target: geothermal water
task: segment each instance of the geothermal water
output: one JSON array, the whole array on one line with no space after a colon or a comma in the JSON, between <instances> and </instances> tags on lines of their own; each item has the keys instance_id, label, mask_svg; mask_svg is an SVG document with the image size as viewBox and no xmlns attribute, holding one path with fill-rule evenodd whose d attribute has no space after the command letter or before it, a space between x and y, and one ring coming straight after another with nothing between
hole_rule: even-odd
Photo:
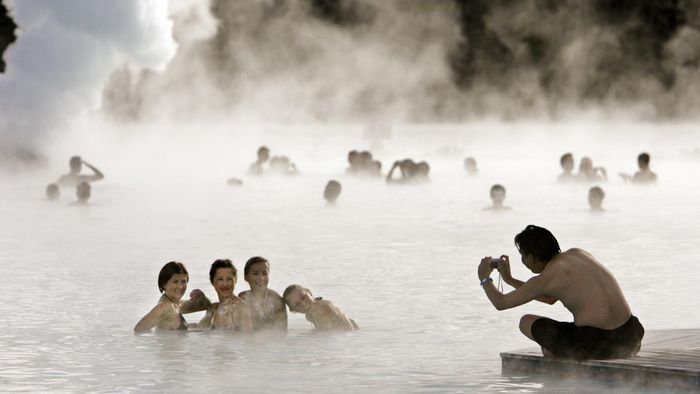
<instances>
[{"instance_id":1,"label":"geothermal water","mask_svg":"<svg viewBox=\"0 0 700 394\"><path fill-rule=\"evenodd\" d=\"M511 239L531 222L551 229L564 249L578 246L591 252L615 274L633 310L648 330L700 327L696 290L699 281L700 185L696 179L700 161L684 157L679 151L698 146L698 132L690 125L548 125L486 124L482 125L395 127L390 136L373 140L356 127L260 127L208 125L91 130L66 137L53 144L51 169L29 175L3 176L0 197L0 258L3 274L0 310L5 325L0 332L0 387L1 391L305 392L607 392L612 388L602 382L534 376L502 377L499 353L534 346L516 329L520 315L534 313L570 321L562 305L529 304L500 313L493 308L478 285L476 266L483 255L510 254L515 278L526 279L532 275L521 265ZM249 337L222 332L132 335L132 327L158 301L157 275L165 261L184 261L190 272L189 290L200 287L212 300L216 295L208 281L208 267L216 258L231 258L241 272L246 258L262 254L271 261L271 288L280 292L290 283L300 283L333 302L361 324L360 332L316 336L301 314L289 314L289 332L285 338ZM431 183L413 186L387 186L382 180L353 178L344 174L348 150L370 148L387 170L393 160L408 157L431 162ZM601 216L587 212L587 185L557 185L559 155L572 151L577 161L585 154L609 171L610 181L601 184L607 194ZM107 179L93 184L92 199L88 207L70 206L75 191L63 188L60 202L44 201L44 186L68 170L68 157L77 153L103 171ZM292 158L302 172L298 177L245 177L245 171L260 144ZM653 187L625 185L616 173L635 171L637 153L648 150L660 181ZM496 214L480 210L489 204L488 189L493 183L505 184L510 212ZM338 179L344 188L336 206L326 207L321 194L328 179ZM475 156L481 173L472 179L461 169L464 156ZM245 180L242 187L228 187L225 180L234 175ZM236 292L248 289L240 272ZM654 389L627 386L618 390L636 392ZM202 313L187 316L188 321L197 322Z\"/></svg>"}]
</instances>

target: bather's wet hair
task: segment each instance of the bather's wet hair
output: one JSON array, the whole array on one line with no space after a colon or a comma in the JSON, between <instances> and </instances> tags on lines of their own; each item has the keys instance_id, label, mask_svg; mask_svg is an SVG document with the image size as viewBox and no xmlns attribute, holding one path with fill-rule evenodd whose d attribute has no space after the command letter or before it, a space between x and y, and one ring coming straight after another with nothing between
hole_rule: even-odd
<instances>
[{"instance_id":1,"label":"bather's wet hair","mask_svg":"<svg viewBox=\"0 0 700 394\"><path fill-rule=\"evenodd\" d=\"M267 263L269 268L269 261L266 259L262 257L258 256L254 256L247 260L247 261L244 268L244 275L248 274L252 265L259 263Z\"/></svg>"},{"instance_id":2,"label":"bather's wet hair","mask_svg":"<svg viewBox=\"0 0 700 394\"><path fill-rule=\"evenodd\" d=\"M297 290L304 291L308 291L311 295L312 293L308 289L300 285L296 284L291 284L293 285L290 285L284 290L282 298L287 302L287 298L293 291Z\"/></svg>"},{"instance_id":3,"label":"bather's wet hair","mask_svg":"<svg viewBox=\"0 0 700 394\"><path fill-rule=\"evenodd\" d=\"M516 235L514 241L517 248L523 256L530 254L536 258L546 263L550 261L554 256L561 252L558 242L551 232L544 228L533 225L528 225L522 232Z\"/></svg>"},{"instance_id":4,"label":"bather's wet hair","mask_svg":"<svg viewBox=\"0 0 700 394\"><path fill-rule=\"evenodd\" d=\"M233 272L233 276L237 278L237 270L230 259L218 259L212 263L209 274L210 279L210 283L212 283L218 269L231 269Z\"/></svg>"},{"instance_id":5,"label":"bather's wet hair","mask_svg":"<svg viewBox=\"0 0 700 394\"><path fill-rule=\"evenodd\" d=\"M648 153L642 152L644 153L639 154L637 160L639 160L637 161L646 165L649 165L650 160L650 156Z\"/></svg>"},{"instance_id":6,"label":"bather's wet hair","mask_svg":"<svg viewBox=\"0 0 700 394\"><path fill-rule=\"evenodd\" d=\"M564 164L565 163L571 161L573 164L574 160L572 153L567 152L560 157L560 163L563 168Z\"/></svg>"},{"instance_id":7,"label":"bather's wet hair","mask_svg":"<svg viewBox=\"0 0 700 394\"><path fill-rule=\"evenodd\" d=\"M185 274L187 277L187 281L189 281L189 276L188 272L183 263L179 262L171 261L164 265L161 270L158 277L158 287L161 293L164 291L164 287L167 282L171 279L173 275L178 274Z\"/></svg>"}]
</instances>

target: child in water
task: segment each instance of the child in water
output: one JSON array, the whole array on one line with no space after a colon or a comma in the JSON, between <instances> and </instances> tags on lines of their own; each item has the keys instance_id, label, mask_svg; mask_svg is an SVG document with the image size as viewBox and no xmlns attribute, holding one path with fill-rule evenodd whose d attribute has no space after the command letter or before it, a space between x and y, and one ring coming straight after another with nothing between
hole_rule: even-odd
<instances>
[{"instance_id":1,"label":"child in water","mask_svg":"<svg viewBox=\"0 0 700 394\"><path fill-rule=\"evenodd\" d=\"M189 278L188 273L183 263L171 261L163 266L158 277L158 287L162 295L159 300L157 305L140 320L134 328L134 333L141 333L149 331L154 327L158 330L188 330L188 325L182 314L205 310L208 306L208 301L202 292L198 290L193 291L190 295L190 300L182 303L181 298L184 296Z\"/></svg>"},{"instance_id":2,"label":"child in water","mask_svg":"<svg viewBox=\"0 0 700 394\"><path fill-rule=\"evenodd\" d=\"M347 317L341 310L328 300L324 300L320 297L314 298L310 290L299 285L295 284L289 286L285 289L283 297L291 312L304 313L307 320L312 323L316 331L347 331L358 330L359 327L355 321Z\"/></svg>"},{"instance_id":3,"label":"child in water","mask_svg":"<svg viewBox=\"0 0 700 394\"><path fill-rule=\"evenodd\" d=\"M256 256L249 259L246 263L244 269L244 278L249 284L251 290L245 291L238 295L251 306L253 316L254 331L269 329L287 331L287 314L284 302L281 296L274 291L268 288L270 267L268 261L262 257Z\"/></svg>"},{"instance_id":4,"label":"child in water","mask_svg":"<svg viewBox=\"0 0 700 394\"><path fill-rule=\"evenodd\" d=\"M218 296L219 302L214 303L208 308L205 316L199 323L198 327L202 328L223 329L231 329L243 332L253 332L253 327L252 312L249 304L233 294L237 278L237 271L235 267L229 259L219 259L212 264L209 275L210 281Z\"/></svg>"}]
</instances>

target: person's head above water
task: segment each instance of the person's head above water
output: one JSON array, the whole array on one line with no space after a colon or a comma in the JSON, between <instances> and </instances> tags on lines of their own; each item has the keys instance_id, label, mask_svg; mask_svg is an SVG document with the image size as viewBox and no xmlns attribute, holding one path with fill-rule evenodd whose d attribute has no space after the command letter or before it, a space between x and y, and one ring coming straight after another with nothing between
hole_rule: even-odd
<instances>
[{"instance_id":1,"label":"person's head above water","mask_svg":"<svg viewBox=\"0 0 700 394\"><path fill-rule=\"evenodd\" d=\"M589 189L588 200L590 206L592 210L602 210L602 203L605 196L605 193L602 188L596 186Z\"/></svg>"},{"instance_id":2,"label":"person's head above water","mask_svg":"<svg viewBox=\"0 0 700 394\"><path fill-rule=\"evenodd\" d=\"M163 293L166 291L166 285L171 279L175 275L185 275L187 282L189 278L188 272L183 263L179 262L171 261L164 265L160 271L158 278L158 287L160 292Z\"/></svg>"},{"instance_id":3,"label":"person's head above water","mask_svg":"<svg viewBox=\"0 0 700 394\"><path fill-rule=\"evenodd\" d=\"M490 197L493 202L494 206L499 206L503 204L506 195L506 191L505 187L499 184L496 184L491 187L490 192Z\"/></svg>"},{"instance_id":4,"label":"person's head above water","mask_svg":"<svg viewBox=\"0 0 700 394\"><path fill-rule=\"evenodd\" d=\"M51 200L55 200L59 198L60 196L60 191L58 185L54 183L52 183L46 186L46 195L47 199Z\"/></svg>"},{"instance_id":5,"label":"person's head above water","mask_svg":"<svg viewBox=\"0 0 700 394\"><path fill-rule=\"evenodd\" d=\"M335 180L330 180L325 187L324 192L324 199L330 203L335 202L341 192L342 188L341 184Z\"/></svg>"},{"instance_id":6,"label":"person's head above water","mask_svg":"<svg viewBox=\"0 0 700 394\"><path fill-rule=\"evenodd\" d=\"M644 152L644 153L639 154L637 159L638 165L640 169L644 170L649 168L650 159L650 155L649 154Z\"/></svg>"},{"instance_id":7,"label":"person's head above water","mask_svg":"<svg viewBox=\"0 0 700 394\"><path fill-rule=\"evenodd\" d=\"M580 162L579 168L579 172L589 172L593 170L593 165L592 160L588 157L583 157Z\"/></svg>"},{"instance_id":8,"label":"person's head above water","mask_svg":"<svg viewBox=\"0 0 700 394\"><path fill-rule=\"evenodd\" d=\"M430 170L429 164L424 161L420 161L422 162L417 163L415 169L415 173L414 175L418 177L427 178Z\"/></svg>"},{"instance_id":9,"label":"person's head above water","mask_svg":"<svg viewBox=\"0 0 700 394\"><path fill-rule=\"evenodd\" d=\"M212 263L209 273L210 282L214 287L220 300L232 297L237 279L237 270L230 259L218 259Z\"/></svg>"},{"instance_id":10,"label":"person's head above water","mask_svg":"<svg viewBox=\"0 0 700 394\"><path fill-rule=\"evenodd\" d=\"M574 159L572 153L568 153L563 154L560 159L560 164L565 173L569 173L573 171L575 164Z\"/></svg>"},{"instance_id":11,"label":"person's head above water","mask_svg":"<svg viewBox=\"0 0 700 394\"><path fill-rule=\"evenodd\" d=\"M80 173L80 172L82 168L82 160L80 156L74 156L70 158L69 162L70 172L76 174Z\"/></svg>"},{"instance_id":12,"label":"person's head above water","mask_svg":"<svg viewBox=\"0 0 700 394\"><path fill-rule=\"evenodd\" d=\"M269 158L270 151L269 150L266 146L262 146L258 148L257 152L258 162L261 163L267 161Z\"/></svg>"},{"instance_id":13,"label":"person's head above water","mask_svg":"<svg viewBox=\"0 0 700 394\"><path fill-rule=\"evenodd\" d=\"M541 272L546 264L555 256L561 252L558 242L551 232L544 228L533 225L528 225L524 230L515 236L514 242L522 257L522 261L532 272L537 273Z\"/></svg>"},{"instance_id":14,"label":"person's head above water","mask_svg":"<svg viewBox=\"0 0 700 394\"><path fill-rule=\"evenodd\" d=\"M78 202L85 203L88 201L91 195L91 187L89 183L85 182L81 182L76 188L76 195L78 199Z\"/></svg>"},{"instance_id":15,"label":"person's head above water","mask_svg":"<svg viewBox=\"0 0 700 394\"><path fill-rule=\"evenodd\" d=\"M466 172L471 175L475 175L478 171L477 164L475 158L471 157L467 157L464 161L463 165Z\"/></svg>"},{"instance_id":16,"label":"person's head above water","mask_svg":"<svg viewBox=\"0 0 700 394\"><path fill-rule=\"evenodd\" d=\"M248 259L244 267L244 278L249 284L252 290L257 290L267 288L269 281L269 276L270 266L268 260L259 256L255 256Z\"/></svg>"},{"instance_id":17,"label":"person's head above water","mask_svg":"<svg viewBox=\"0 0 700 394\"><path fill-rule=\"evenodd\" d=\"M314 301L313 295L309 289L297 284L293 284L286 288L283 294L283 298L288 307L291 312L302 313L306 312Z\"/></svg>"}]
</instances>

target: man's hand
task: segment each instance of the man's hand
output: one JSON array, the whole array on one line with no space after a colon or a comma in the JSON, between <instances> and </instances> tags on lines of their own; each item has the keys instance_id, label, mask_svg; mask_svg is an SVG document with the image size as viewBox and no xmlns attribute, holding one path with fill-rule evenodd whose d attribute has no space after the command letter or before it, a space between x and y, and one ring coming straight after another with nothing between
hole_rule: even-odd
<instances>
[{"instance_id":1,"label":"man's hand","mask_svg":"<svg viewBox=\"0 0 700 394\"><path fill-rule=\"evenodd\" d=\"M206 297L202 291L198 289L194 289L190 294L190 300L193 304L201 307L205 307L209 306L210 302Z\"/></svg>"},{"instance_id":2,"label":"man's hand","mask_svg":"<svg viewBox=\"0 0 700 394\"><path fill-rule=\"evenodd\" d=\"M493 269L491 266L491 256L485 256L481 261L478 267L478 277L480 281L484 280L485 278L489 277Z\"/></svg>"},{"instance_id":3,"label":"man's hand","mask_svg":"<svg viewBox=\"0 0 700 394\"><path fill-rule=\"evenodd\" d=\"M509 261L509 256L505 255L501 255L499 259L498 270L504 281L508 282L512 278L510 266Z\"/></svg>"}]
</instances>

